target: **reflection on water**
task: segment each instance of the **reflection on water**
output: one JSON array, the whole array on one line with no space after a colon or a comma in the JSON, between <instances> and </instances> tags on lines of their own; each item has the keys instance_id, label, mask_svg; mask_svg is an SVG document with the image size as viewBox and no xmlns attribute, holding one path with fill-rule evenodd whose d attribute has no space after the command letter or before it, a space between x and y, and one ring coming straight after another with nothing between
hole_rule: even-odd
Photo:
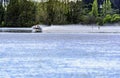
<instances>
[{"instance_id":1,"label":"reflection on water","mask_svg":"<svg viewBox=\"0 0 120 78\"><path fill-rule=\"evenodd\" d=\"M10 33L12 34L0 34L0 73L0 78L119 78L120 76L120 46L120 35L118 34L67 34L18 34L14 34Z\"/></svg>"}]
</instances>

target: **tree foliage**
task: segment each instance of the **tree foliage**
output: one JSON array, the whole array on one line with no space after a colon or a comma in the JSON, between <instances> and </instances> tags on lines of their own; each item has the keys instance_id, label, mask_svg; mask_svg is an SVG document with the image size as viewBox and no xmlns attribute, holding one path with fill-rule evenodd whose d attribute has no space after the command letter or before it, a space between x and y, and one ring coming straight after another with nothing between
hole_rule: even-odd
<instances>
[{"instance_id":1,"label":"tree foliage","mask_svg":"<svg viewBox=\"0 0 120 78\"><path fill-rule=\"evenodd\" d=\"M103 15L110 14L112 11L111 3L110 0L106 0L103 2L103 6L102 9Z\"/></svg>"},{"instance_id":2,"label":"tree foliage","mask_svg":"<svg viewBox=\"0 0 120 78\"><path fill-rule=\"evenodd\" d=\"M90 13L91 15L97 17L98 15L98 4L97 0L94 0L93 4L92 5L92 11Z\"/></svg>"},{"instance_id":3,"label":"tree foliage","mask_svg":"<svg viewBox=\"0 0 120 78\"><path fill-rule=\"evenodd\" d=\"M0 2L0 25L2 25L2 23L4 20L4 15L5 9L4 9L2 4Z\"/></svg>"},{"instance_id":4,"label":"tree foliage","mask_svg":"<svg viewBox=\"0 0 120 78\"><path fill-rule=\"evenodd\" d=\"M83 6L81 1L77 1L75 4L75 2L71 2L69 3L70 9L68 13L67 19L69 23L76 23L74 24L80 23L81 17L83 13Z\"/></svg>"},{"instance_id":5,"label":"tree foliage","mask_svg":"<svg viewBox=\"0 0 120 78\"><path fill-rule=\"evenodd\" d=\"M36 20L35 19L36 15L35 17L36 13L36 8L34 3L30 1L25 0L21 0L19 4L20 4L20 12L18 21L19 21L21 26L27 26L34 25Z\"/></svg>"},{"instance_id":6,"label":"tree foliage","mask_svg":"<svg viewBox=\"0 0 120 78\"><path fill-rule=\"evenodd\" d=\"M20 12L19 8L20 10L19 5L19 0L10 0L10 2L8 6L7 7L6 16L5 20L6 19L5 21L7 26L13 26L11 25L16 26L17 26L19 14L20 14Z\"/></svg>"},{"instance_id":7,"label":"tree foliage","mask_svg":"<svg viewBox=\"0 0 120 78\"><path fill-rule=\"evenodd\" d=\"M118 10L112 7L112 5L111 0L104 0L104 2L99 2L102 0L73 0L75 1L67 0L41 0L41 2L39 2L32 0L10 0L10 1L5 8L1 2L0 7L0 24L11 27L12 26L17 27L32 26L36 24L45 24L49 25L54 24L98 24L100 25L104 23L111 23L120 22L120 18L118 13L117 15L113 10ZM102 5L102 8L100 8L100 5Z\"/></svg>"},{"instance_id":8,"label":"tree foliage","mask_svg":"<svg viewBox=\"0 0 120 78\"><path fill-rule=\"evenodd\" d=\"M7 7L6 16L5 20L6 24L6 26L30 26L35 24L35 10L36 8L33 2L26 0L10 0L10 2L8 6Z\"/></svg>"}]
</instances>

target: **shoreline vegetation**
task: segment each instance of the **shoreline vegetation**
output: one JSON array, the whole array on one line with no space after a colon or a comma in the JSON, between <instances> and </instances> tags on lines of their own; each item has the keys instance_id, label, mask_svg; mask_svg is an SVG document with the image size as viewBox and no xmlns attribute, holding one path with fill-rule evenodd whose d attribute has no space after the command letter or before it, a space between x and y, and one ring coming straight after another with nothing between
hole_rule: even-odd
<instances>
[{"instance_id":1,"label":"shoreline vegetation","mask_svg":"<svg viewBox=\"0 0 120 78\"><path fill-rule=\"evenodd\" d=\"M62 25L79 24L92 26L93 24L97 26L97 25L102 26L106 25L107 24L113 24L118 23L116 24L120 25L120 10L119 8L115 8L111 0L105 0L99 4L99 0L90 0L93 1L89 3L88 1L86 4L85 0L76 0L72 1L68 0L46 0L48 1L41 0L41 2L39 2L32 0L11 0L8 2L1 2L0 5L0 27L30 27L34 25L38 25L42 24L50 26L51 25ZM117 7L117 4L116 5Z\"/></svg>"}]
</instances>

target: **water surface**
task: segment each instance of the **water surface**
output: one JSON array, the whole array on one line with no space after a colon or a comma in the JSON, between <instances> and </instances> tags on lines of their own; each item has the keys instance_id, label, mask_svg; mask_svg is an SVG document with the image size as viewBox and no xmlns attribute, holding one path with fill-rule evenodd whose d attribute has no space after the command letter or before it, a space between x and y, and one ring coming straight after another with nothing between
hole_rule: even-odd
<instances>
[{"instance_id":1,"label":"water surface","mask_svg":"<svg viewBox=\"0 0 120 78\"><path fill-rule=\"evenodd\" d=\"M15 33L17 34L11 33L1 33L0 36L0 78L120 78L120 34L75 34L77 33L71 34L48 34L24 33Z\"/></svg>"}]
</instances>

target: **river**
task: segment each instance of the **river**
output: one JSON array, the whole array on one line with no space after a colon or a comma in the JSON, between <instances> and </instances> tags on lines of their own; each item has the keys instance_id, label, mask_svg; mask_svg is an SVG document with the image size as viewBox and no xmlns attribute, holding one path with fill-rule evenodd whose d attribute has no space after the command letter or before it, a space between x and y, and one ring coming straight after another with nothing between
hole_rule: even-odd
<instances>
[{"instance_id":1,"label":"river","mask_svg":"<svg viewBox=\"0 0 120 78\"><path fill-rule=\"evenodd\" d=\"M71 34L67 33L56 34L50 33L51 34L45 33L0 33L0 78L120 78L120 34L110 34L100 33L94 34L96 33L84 34L80 34L75 33Z\"/></svg>"}]
</instances>

